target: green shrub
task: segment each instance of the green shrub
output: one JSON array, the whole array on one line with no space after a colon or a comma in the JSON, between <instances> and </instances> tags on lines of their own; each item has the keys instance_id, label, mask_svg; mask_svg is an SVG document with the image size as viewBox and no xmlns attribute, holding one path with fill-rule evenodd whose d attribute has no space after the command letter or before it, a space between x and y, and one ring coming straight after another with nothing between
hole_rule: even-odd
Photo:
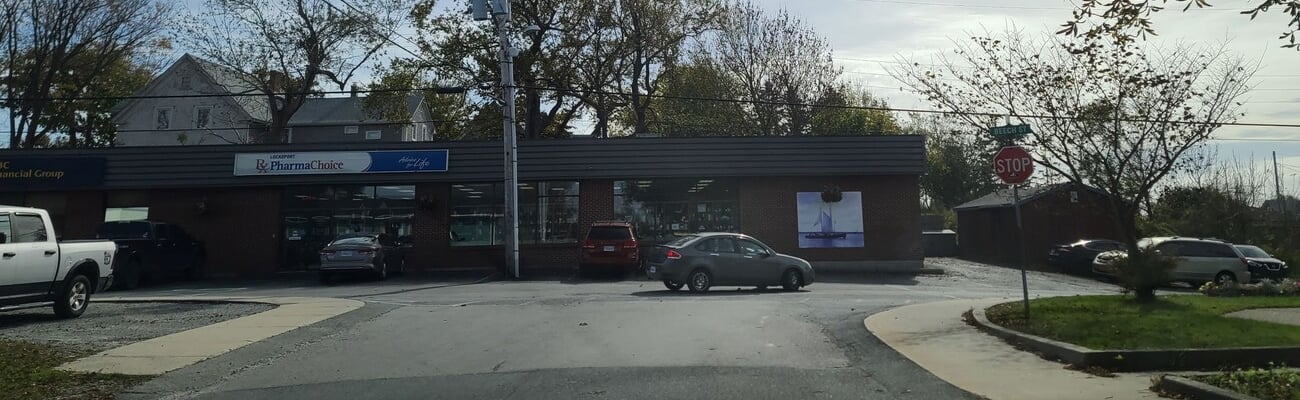
<instances>
[{"instance_id":1,"label":"green shrub","mask_svg":"<svg viewBox=\"0 0 1300 400\"><path fill-rule=\"evenodd\" d=\"M1155 299L1154 290L1161 285L1169 282L1172 271L1177 267L1178 258L1163 256L1154 251L1153 246L1141 250L1137 253L1137 257L1127 254L1117 257L1114 261L1116 277L1121 287L1133 292L1139 301L1150 301Z\"/></svg>"}]
</instances>

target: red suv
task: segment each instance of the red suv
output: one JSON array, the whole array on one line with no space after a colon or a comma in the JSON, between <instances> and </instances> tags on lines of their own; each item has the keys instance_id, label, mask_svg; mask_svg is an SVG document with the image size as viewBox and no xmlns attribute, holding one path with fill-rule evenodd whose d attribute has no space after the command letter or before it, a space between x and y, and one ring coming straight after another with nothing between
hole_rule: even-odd
<instances>
[{"instance_id":1,"label":"red suv","mask_svg":"<svg viewBox=\"0 0 1300 400\"><path fill-rule=\"evenodd\" d=\"M639 268L640 262L638 244L633 226L626 222L618 221L594 222L584 238L579 267L579 273L591 272L597 269L614 272L625 272Z\"/></svg>"}]
</instances>

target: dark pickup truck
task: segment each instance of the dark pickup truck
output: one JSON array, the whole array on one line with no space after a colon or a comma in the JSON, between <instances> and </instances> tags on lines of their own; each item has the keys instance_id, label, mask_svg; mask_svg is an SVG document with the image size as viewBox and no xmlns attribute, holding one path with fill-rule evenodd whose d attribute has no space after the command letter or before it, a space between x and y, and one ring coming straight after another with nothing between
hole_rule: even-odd
<instances>
[{"instance_id":1,"label":"dark pickup truck","mask_svg":"<svg viewBox=\"0 0 1300 400\"><path fill-rule=\"evenodd\" d=\"M198 279L202 277L205 258L205 252L203 243L193 238L177 225L167 223L150 221L114 221L101 224L96 230L97 238L114 240L118 247L115 269L114 287L120 289L134 289L142 282L168 275L181 275L188 279Z\"/></svg>"}]
</instances>

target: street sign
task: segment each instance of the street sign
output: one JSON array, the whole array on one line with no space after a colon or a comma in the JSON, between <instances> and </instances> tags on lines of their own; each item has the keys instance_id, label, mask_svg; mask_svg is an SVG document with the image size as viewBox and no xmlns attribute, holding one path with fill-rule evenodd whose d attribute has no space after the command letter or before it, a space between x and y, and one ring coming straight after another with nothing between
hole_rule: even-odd
<instances>
[{"instance_id":1,"label":"street sign","mask_svg":"<svg viewBox=\"0 0 1300 400\"><path fill-rule=\"evenodd\" d=\"M990 135L1000 138L1012 138L1027 135L1033 133L1029 124L1021 124L1019 125L1009 125L989 128Z\"/></svg>"},{"instance_id":2,"label":"street sign","mask_svg":"<svg viewBox=\"0 0 1300 400\"><path fill-rule=\"evenodd\" d=\"M1034 160L1026 150L1019 146L1007 146L1000 149L995 155L993 161L994 172L1004 183L1012 185L1023 183L1032 175Z\"/></svg>"}]
</instances>

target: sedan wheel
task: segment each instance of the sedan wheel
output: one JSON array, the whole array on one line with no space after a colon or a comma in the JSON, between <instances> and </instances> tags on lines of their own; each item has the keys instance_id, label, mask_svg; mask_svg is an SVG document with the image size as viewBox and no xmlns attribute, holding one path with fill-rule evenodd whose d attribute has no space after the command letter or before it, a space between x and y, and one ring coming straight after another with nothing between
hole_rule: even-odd
<instances>
[{"instance_id":1,"label":"sedan wheel","mask_svg":"<svg viewBox=\"0 0 1300 400\"><path fill-rule=\"evenodd\" d=\"M674 291L679 291L684 285L684 283L666 280L662 282L669 290Z\"/></svg>"},{"instance_id":2,"label":"sedan wheel","mask_svg":"<svg viewBox=\"0 0 1300 400\"><path fill-rule=\"evenodd\" d=\"M688 279L689 291L699 293L708 291L711 285L711 277L707 271L701 269L692 272Z\"/></svg>"},{"instance_id":3,"label":"sedan wheel","mask_svg":"<svg viewBox=\"0 0 1300 400\"><path fill-rule=\"evenodd\" d=\"M794 291L799 289L802 285L802 278L800 273L796 270L791 269L785 272L782 279L782 288L788 291Z\"/></svg>"}]
</instances>

